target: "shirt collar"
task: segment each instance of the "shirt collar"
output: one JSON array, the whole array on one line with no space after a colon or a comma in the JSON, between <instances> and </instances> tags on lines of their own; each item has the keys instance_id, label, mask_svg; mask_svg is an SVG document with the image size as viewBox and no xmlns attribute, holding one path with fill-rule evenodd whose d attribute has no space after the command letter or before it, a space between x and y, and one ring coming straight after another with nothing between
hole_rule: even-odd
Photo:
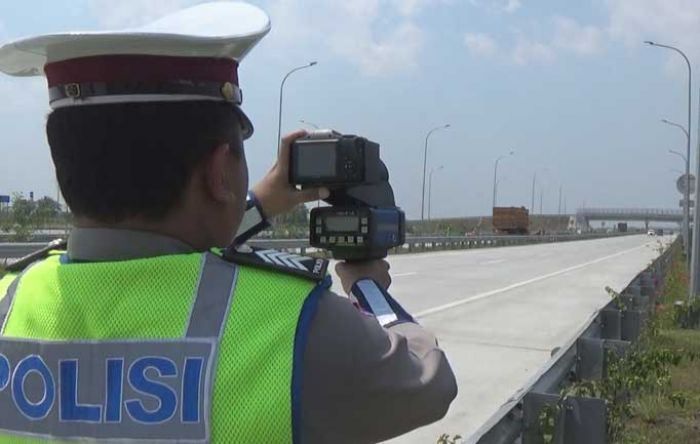
<instances>
[{"instance_id":1,"label":"shirt collar","mask_svg":"<svg viewBox=\"0 0 700 444\"><path fill-rule=\"evenodd\" d=\"M177 239L152 232L122 229L102 228L76 228L72 230L68 240L67 253L70 259L76 261L114 261L136 259L156 256L191 253L195 251L191 246Z\"/></svg>"}]
</instances>

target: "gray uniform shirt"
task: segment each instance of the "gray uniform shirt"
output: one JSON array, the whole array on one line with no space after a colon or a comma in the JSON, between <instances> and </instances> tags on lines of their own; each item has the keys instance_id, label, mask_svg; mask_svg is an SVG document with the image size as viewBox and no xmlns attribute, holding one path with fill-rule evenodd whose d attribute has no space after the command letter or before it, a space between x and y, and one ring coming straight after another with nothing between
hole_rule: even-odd
<instances>
[{"instance_id":1,"label":"gray uniform shirt","mask_svg":"<svg viewBox=\"0 0 700 444\"><path fill-rule=\"evenodd\" d=\"M301 434L303 443L374 443L393 437L442 418L457 392L455 378L443 352L432 334L416 324L404 323L385 329L372 317L362 313L346 298L327 291L320 299L316 313L310 325L302 369L301 422ZM72 260L85 261L125 260L161 255L193 252L191 247L175 239L152 233L126 230L77 228L72 231L68 244L68 255Z\"/></svg>"}]
</instances>

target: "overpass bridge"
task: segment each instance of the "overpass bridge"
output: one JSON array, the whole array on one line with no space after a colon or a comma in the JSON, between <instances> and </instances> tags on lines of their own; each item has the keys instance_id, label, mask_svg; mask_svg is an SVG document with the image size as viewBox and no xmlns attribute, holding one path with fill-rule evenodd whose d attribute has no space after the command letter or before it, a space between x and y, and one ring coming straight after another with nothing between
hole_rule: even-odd
<instances>
[{"instance_id":1,"label":"overpass bridge","mask_svg":"<svg viewBox=\"0 0 700 444\"><path fill-rule=\"evenodd\" d=\"M681 223L683 219L683 213L682 209L637 208L636 208L584 208L576 210L577 225L589 227L591 221L607 221L630 222L635 221L644 223L647 230L650 222L674 222Z\"/></svg>"}]
</instances>

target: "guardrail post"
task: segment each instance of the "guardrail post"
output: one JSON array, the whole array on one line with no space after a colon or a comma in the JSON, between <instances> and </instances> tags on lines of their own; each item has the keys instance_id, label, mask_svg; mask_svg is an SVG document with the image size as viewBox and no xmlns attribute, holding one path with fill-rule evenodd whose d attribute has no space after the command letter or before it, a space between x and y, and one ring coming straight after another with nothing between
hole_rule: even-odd
<instances>
[{"instance_id":1,"label":"guardrail post","mask_svg":"<svg viewBox=\"0 0 700 444\"><path fill-rule=\"evenodd\" d=\"M637 340L642 330L644 322L645 322L649 314L645 311L637 310L625 310L623 313L621 327L621 339L633 342Z\"/></svg>"},{"instance_id":2,"label":"guardrail post","mask_svg":"<svg viewBox=\"0 0 700 444\"><path fill-rule=\"evenodd\" d=\"M545 406L560 406L554 411L558 413L556 420L556 427L552 443L561 444L603 444L607 442L606 429L606 406L604 400L595 398L575 397L574 396L563 398L557 395L532 392L525 395L523 415L525 426L525 430L523 434L522 444L538 444L543 442L543 432L540 426L540 414Z\"/></svg>"},{"instance_id":3,"label":"guardrail post","mask_svg":"<svg viewBox=\"0 0 700 444\"><path fill-rule=\"evenodd\" d=\"M576 342L577 353L576 370L576 374L579 379L596 380L602 379L603 373L605 354L604 340L593 338L589 338L581 337Z\"/></svg>"},{"instance_id":4,"label":"guardrail post","mask_svg":"<svg viewBox=\"0 0 700 444\"><path fill-rule=\"evenodd\" d=\"M621 339L621 326L622 318L621 311L615 307L607 307L600 311L601 318L602 336L605 339L614 339L618 340Z\"/></svg>"}]
</instances>

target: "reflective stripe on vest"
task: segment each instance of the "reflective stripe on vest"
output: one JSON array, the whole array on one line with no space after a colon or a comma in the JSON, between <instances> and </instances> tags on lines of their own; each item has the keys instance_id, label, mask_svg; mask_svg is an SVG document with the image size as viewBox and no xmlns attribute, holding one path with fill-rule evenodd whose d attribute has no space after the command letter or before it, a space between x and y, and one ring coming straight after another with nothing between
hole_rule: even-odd
<instances>
[{"instance_id":1,"label":"reflective stripe on vest","mask_svg":"<svg viewBox=\"0 0 700 444\"><path fill-rule=\"evenodd\" d=\"M0 337L0 431L10 434L37 438L127 440L142 442L165 440L193 442L209 442L211 438L211 404L217 352L233 297L239 270L236 266L210 253L201 255L201 269L188 323L182 338L150 340L59 341ZM3 332L10 318L13 302L29 269L14 280L0 304L0 323Z\"/></svg>"}]
</instances>

